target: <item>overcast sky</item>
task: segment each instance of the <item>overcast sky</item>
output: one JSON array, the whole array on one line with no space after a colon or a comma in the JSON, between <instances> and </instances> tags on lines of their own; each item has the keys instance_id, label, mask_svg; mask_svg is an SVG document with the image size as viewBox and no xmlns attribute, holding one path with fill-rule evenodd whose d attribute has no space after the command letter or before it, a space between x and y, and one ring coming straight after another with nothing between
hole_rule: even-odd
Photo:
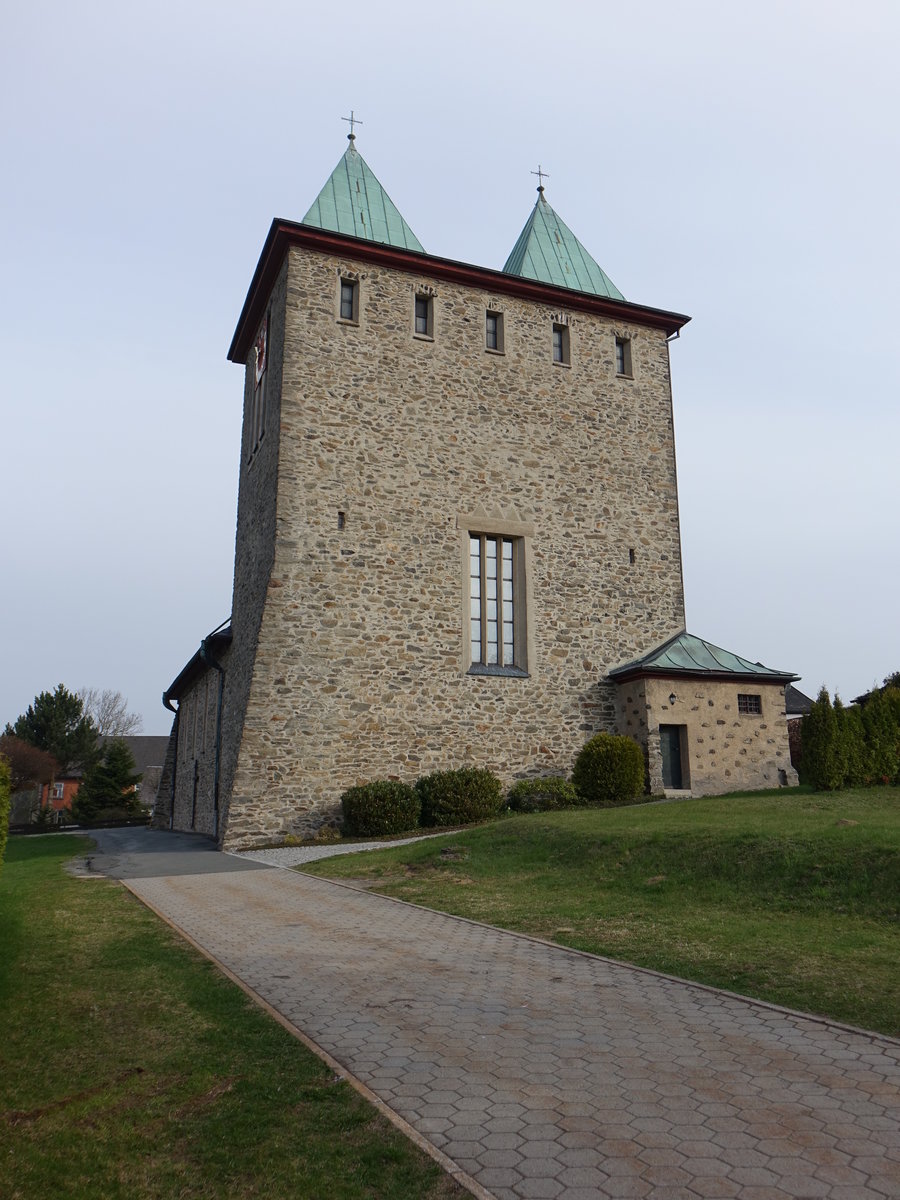
<instances>
[{"instance_id":1,"label":"overcast sky","mask_svg":"<svg viewBox=\"0 0 900 1200\"><path fill-rule=\"evenodd\" d=\"M900 666L898 529L900 194L900 7L895 0L710 2L373 4L121 3L30 3L6 7L0 53L3 179L0 230L0 336L3 340L1 725L58 682L121 690L150 734L169 731L160 696L208 632L230 614L243 371L224 358L271 218L301 219L344 150L350 108L363 120L356 144L429 253L500 268L533 206L538 162L549 174L546 197L629 300L692 315L672 357L688 630L763 664L796 671L810 694L823 683L849 699Z\"/></svg>"}]
</instances>

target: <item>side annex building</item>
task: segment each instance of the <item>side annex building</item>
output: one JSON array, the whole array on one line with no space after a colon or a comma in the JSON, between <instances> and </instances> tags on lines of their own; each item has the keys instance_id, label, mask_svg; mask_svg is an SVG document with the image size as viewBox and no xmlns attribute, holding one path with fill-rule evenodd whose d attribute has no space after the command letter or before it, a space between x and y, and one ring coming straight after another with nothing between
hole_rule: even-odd
<instances>
[{"instance_id":1,"label":"side annex building","mask_svg":"<svg viewBox=\"0 0 900 1200\"><path fill-rule=\"evenodd\" d=\"M228 353L245 373L232 611L229 619L208 635L162 696L175 715L154 817L156 826L202 832L231 850L307 834L338 818L340 793L355 783L465 765L490 766L507 784L524 775L567 774L582 743L599 730L628 733L645 747L650 792L706 793L793 783L783 693L796 676L751 662L686 633L668 344L689 318L627 301L549 204L543 190L501 272L429 255L351 143L302 222L272 222Z\"/></svg>"}]
</instances>

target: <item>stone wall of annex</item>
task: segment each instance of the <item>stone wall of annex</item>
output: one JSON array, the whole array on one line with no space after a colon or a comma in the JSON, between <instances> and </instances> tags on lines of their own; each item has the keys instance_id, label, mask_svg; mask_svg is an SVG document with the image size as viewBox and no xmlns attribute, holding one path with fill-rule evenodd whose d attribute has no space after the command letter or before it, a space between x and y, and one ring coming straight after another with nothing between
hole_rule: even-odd
<instances>
[{"instance_id":1,"label":"stone wall of annex","mask_svg":"<svg viewBox=\"0 0 900 1200\"><path fill-rule=\"evenodd\" d=\"M790 757L783 685L738 679L726 682L675 676L639 679L619 684L617 731L633 737L646 748L650 794L660 795L664 792L659 730L660 724L683 726L682 750L685 788L695 796L722 794L730 791L772 788L798 782ZM738 712L738 693L760 696L761 715ZM677 699L670 705L672 693Z\"/></svg>"},{"instance_id":2,"label":"stone wall of annex","mask_svg":"<svg viewBox=\"0 0 900 1200\"><path fill-rule=\"evenodd\" d=\"M271 517L261 488L252 503L261 507L258 527L246 515L248 484L242 474L235 587L235 653L253 669L243 715L225 844L230 848L314 829L337 815L340 791L358 782L391 775L409 781L430 770L472 764L491 767L507 782L524 775L569 772L578 749L592 733L616 725L616 691L606 673L684 628L684 614L668 348L662 331L293 247L287 270L278 455L259 474L277 493L271 571L263 548ZM513 535L527 531L530 653L527 679L468 674L464 541L469 529L502 532L505 523ZM340 276L359 281L359 323L337 319ZM418 290L432 297L434 338L414 337L414 298ZM485 350L485 312L503 315L504 354ZM615 336L631 338L633 378L616 377ZM569 329L570 365L552 362L553 322ZM259 538L256 557L241 553L241 537ZM257 636L252 622L264 587L265 601ZM241 689L229 678L229 703Z\"/></svg>"},{"instance_id":3,"label":"stone wall of annex","mask_svg":"<svg viewBox=\"0 0 900 1200\"><path fill-rule=\"evenodd\" d=\"M159 797L154 819L155 826L168 827L168 816L171 811L172 829L197 832L213 838L218 834L215 807L216 729L219 686L219 674L210 668L201 671L179 698L179 712L174 753L167 761L160 784ZM217 657L227 674L230 648Z\"/></svg>"}]
</instances>

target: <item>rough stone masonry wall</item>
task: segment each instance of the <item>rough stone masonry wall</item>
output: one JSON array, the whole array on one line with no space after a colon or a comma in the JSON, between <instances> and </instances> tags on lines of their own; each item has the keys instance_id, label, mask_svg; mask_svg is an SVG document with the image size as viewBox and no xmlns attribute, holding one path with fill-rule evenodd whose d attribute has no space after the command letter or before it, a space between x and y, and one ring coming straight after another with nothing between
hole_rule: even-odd
<instances>
[{"instance_id":1,"label":"rough stone masonry wall","mask_svg":"<svg viewBox=\"0 0 900 1200\"><path fill-rule=\"evenodd\" d=\"M157 790L152 817L150 823L153 828L160 829L169 829L171 824L173 808L173 782L176 771L175 767L177 752L177 715L172 724L162 771Z\"/></svg>"},{"instance_id":2,"label":"rough stone masonry wall","mask_svg":"<svg viewBox=\"0 0 900 1200\"><path fill-rule=\"evenodd\" d=\"M474 764L493 768L508 782L522 775L567 772L586 737L615 723L615 688L602 682L608 671L683 629L684 619L668 349L660 331L295 248L289 253L274 557L256 650L225 842L231 848L314 828L337 815L340 791L357 782L388 776L409 780L434 769ZM480 511L497 524L507 518L518 532L530 523L531 654L527 679L466 674L462 516ZM359 278L359 325L337 320L340 275ZM428 288L434 311L433 341L413 336L414 295ZM486 309L503 313L505 354L486 352L483 327ZM552 323L569 325L571 366L552 363ZM632 338L633 380L615 377L615 336ZM235 612L244 581L235 577Z\"/></svg>"},{"instance_id":3,"label":"rough stone masonry wall","mask_svg":"<svg viewBox=\"0 0 900 1200\"><path fill-rule=\"evenodd\" d=\"M215 785L216 726L219 682L218 672L211 668L201 671L179 699L178 735L173 766L175 781L172 809L172 829L192 831L215 837L217 833L214 801ZM163 820L162 790L165 782L172 795L171 769L166 769L160 786L161 800L156 809ZM226 650L218 659L227 672L230 650Z\"/></svg>"},{"instance_id":4,"label":"rough stone masonry wall","mask_svg":"<svg viewBox=\"0 0 900 1200\"><path fill-rule=\"evenodd\" d=\"M664 793L659 733L661 723L686 726L687 765L683 762L686 789L696 796L720 794L733 791L771 788L799 782L790 760L783 685L739 680L725 682L674 676L631 681L620 685L619 731L634 737L647 749L650 794ZM760 695L762 711L760 715L738 713L738 693ZM671 693L676 695L675 705L668 703Z\"/></svg>"},{"instance_id":5,"label":"rough stone masonry wall","mask_svg":"<svg viewBox=\"0 0 900 1200\"><path fill-rule=\"evenodd\" d=\"M245 775L236 781L245 718L257 651L257 642L275 550L276 508L279 465L279 437L288 265L286 260L274 287L269 304L270 315L266 393L265 431L258 448L252 456L249 435L251 403L255 384L255 350L251 348L245 372L244 411L240 456L234 580L232 603L232 639L225 682L220 788L221 812L218 842L221 846L228 831L231 796L256 795L258 790L245 771L254 769L245 756L240 762ZM259 806L260 830L266 827L264 803Z\"/></svg>"}]
</instances>

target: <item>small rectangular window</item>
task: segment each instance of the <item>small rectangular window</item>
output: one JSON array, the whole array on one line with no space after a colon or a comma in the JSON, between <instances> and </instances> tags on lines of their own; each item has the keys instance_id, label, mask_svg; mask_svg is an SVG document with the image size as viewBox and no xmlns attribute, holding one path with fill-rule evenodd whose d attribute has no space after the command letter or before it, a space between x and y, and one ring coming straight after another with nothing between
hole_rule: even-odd
<instances>
[{"instance_id":1,"label":"small rectangular window","mask_svg":"<svg viewBox=\"0 0 900 1200\"><path fill-rule=\"evenodd\" d=\"M340 283L340 292L339 311L340 321L358 323L358 282L354 280L341 278Z\"/></svg>"},{"instance_id":2,"label":"small rectangular window","mask_svg":"<svg viewBox=\"0 0 900 1200\"><path fill-rule=\"evenodd\" d=\"M60 782L57 782L53 784L52 798L56 800L62 800L64 797L64 784Z\"/></svg>"},{"instance_id":3,"label":"small rectangular window","mask_svg":"<svg viewBox=\"0 0 900 1200\"><path fill-rule=\"evenodd\" d=\"M616 364L616 375L631 377L632 373L631 339L616 337L615 342Z\"/></svg>"},{"instance_id":4,"label":"small rectangular window","mask_svg":"<svg viewBox=\"0 0 900 1200\"><path fill-rule=\"evenodd\" d=\"M562 365L570 365L570 350L569 329L565 325L554 323L552 329L553 362Z\"/></svg>"},{"instance_id":5,"label":"small rectangular window","mask_svg":"<svg viewBox=\"0 0 900 1200\"><path fill-rule=\"evenodd\" d=\"M423 294L417 294L415 298L414 315L414 331L416 336L433 338L433 301L431 297Z\"/></svg>"},{"instance_id":6,"label":"small rectangular window","mask_svg":"<svg viewBox=\"0 0 900 1200\"><path fill-rule=\"evenodd\" d=\"M757 694L738 694L738 711L740 714L761 715L762 711L761 700L761 695Z\"/></svg>"},{"instance_id":7,"label":"small rectangular window","mask_svg":"<svg viewBox=\"0 0 900 1200\"><path fill-rule=\"evenodd\" d=\"M485 321L485 344L487 350L499 353L504 353L503 313L487 310Z\"/></svg>"}]
</instances>

